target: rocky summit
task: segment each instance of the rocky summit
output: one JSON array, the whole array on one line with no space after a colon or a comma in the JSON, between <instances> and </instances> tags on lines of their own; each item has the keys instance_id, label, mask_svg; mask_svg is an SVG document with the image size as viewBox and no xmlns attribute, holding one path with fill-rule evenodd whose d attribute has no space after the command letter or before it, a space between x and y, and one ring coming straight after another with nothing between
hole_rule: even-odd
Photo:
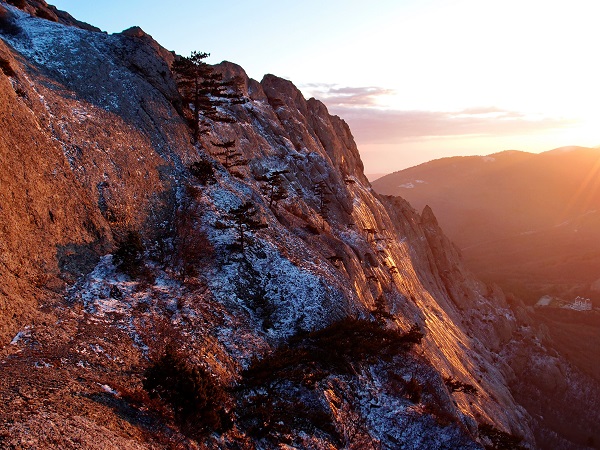
<instances>
[{"instance_id":1,"label":"rocky summit","mask_svg":"<svg viewBox=\"0 0 600 450\"><path fill-rule=\"evenodd\" d=\"M193 448L254 449L379 449L584 448L600 442L600 391L597 383L573 367L553 349L547 330L532 323L527 306L478 280L463 267L458 250L445 236L429 206L419 213L402 198L376 195L364 175L360 156L348 125L316 99L306 100L292 82L268 74L258 83L232 62L202 68L223 88L221 101L208 94L204 110L185 100L181 74L172 70L182 58L168 51L138 27L110 36L38 0L0 2L0 447L12 449L132 449Z\"/></svg>"}]
</instances>

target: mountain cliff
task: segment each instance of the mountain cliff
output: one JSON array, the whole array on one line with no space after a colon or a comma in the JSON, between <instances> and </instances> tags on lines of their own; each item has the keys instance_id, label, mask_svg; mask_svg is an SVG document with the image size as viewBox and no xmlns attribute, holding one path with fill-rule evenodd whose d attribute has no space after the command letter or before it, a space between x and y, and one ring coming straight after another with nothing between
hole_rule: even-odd
<instances>
[{"instance_id":1,"label":"mountain cliff","mask_svg":"<svg viewBox=\"0 0 600 450\"><path fill-rule=\"evenodd\" d=\"M209 131L195 141L171 66L176 57L137 27L111 36L56 14L56 18L44 17L45 2L30 2L22 9L0 2L0 124L0 210L2 230L0 269L0 373L0 442L7 448L515 448L580 448L588 438L600 441L592 425L598 422L598 387L550 351L543 331L531 326L524 305L509 305L502 291L476 280L463 266L455 246L444 236L431 209L418 213L404 199L378 196L368 183L349 126L316 99L306 100L292 82L267 74L260 83L247 77L242 68L226 61L214 67L244 101L217 106L226 121L205 121ZM533 414L547 389L560 389L557 402L574 400L591 412L567 430ZM226 142L235 142L236 165L222 156Z\"/></svg>"}]
</instances>

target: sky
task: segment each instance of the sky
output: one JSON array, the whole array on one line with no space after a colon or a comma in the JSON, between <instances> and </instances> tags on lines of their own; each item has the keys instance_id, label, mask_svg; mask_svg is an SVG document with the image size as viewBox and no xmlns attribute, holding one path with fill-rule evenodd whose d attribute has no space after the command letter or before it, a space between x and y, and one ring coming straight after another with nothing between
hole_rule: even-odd
<instances>
[{"instance_id":1,"label":"sky","mask_svg":"<svg viewBox=\"0 0 600 450\"><path fill-rule=\"evenodd\" d=\"M596 0L378 0L370 3L363 0L246 0L165 2L156 0L50 0L51 4L112 34L137 24L166 48L187 56L193 49L211 53L208 62L232 61L242 66L250 77L260 80L268 72L291 80L306 96L321 99L330 111L349 122L368 174L388 173L444 156L488 154L510 149L538 152L569 145L600 146L600 62L597 55L597 21L600 5Z\"/></svg>"}]
</instances>

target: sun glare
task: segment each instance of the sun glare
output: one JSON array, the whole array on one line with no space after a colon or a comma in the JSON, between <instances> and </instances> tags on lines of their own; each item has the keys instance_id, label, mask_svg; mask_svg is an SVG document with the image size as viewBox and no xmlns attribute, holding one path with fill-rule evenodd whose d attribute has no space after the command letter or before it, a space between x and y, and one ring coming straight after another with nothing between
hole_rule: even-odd
<instances>
[{"instance_id":1,"label":"sun glare","mask_svg":"<svg viewBox=\"0 0 600 450\"><path fill-rule=\"evenodd\" d=\"M590 170L587 176L582 180L580 185L572 199L565 207L562 216L566 218L572 212L571 210L575 204L580 204L584 206L584 212L588 211L594 207L593 202L597 196L600 189L600 155L597 160Z\"/></svg>"}]
</instances>

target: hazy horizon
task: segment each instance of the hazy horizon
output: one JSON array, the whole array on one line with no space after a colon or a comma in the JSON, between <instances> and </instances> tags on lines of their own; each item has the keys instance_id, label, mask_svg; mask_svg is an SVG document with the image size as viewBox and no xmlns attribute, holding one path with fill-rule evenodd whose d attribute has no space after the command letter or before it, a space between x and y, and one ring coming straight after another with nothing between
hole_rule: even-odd
<instances>
[{"instance_id":1,"label":"hazy horizon","mask_svg":"<svg viewBox=\"0 0 600 450\"><path fill-rule=\"evenodd\" d=\"M372 182L381 177L408 169L423 165L433 161L447 158L464 157L483 157L494 156L506 152L518 152L534 154L539 154L557 151L580 148L587 149L593 149L600 150L600 146L589 147L573 145L573 146L556 147L538 152L529 152L517 149L508 149L486 154L478 153L459 155L443 155L433 159L425 161L406 167L399 169L395 169L389 172L371 172L365 171L366 176L370 179L368 180Z\"/></svg>"},{"instance_id":2,"label":"hazy horizon","mask_svg":"<svg viewBox=\"0 0 600 450\"><path fill-rule=\"evenodd\" d=\"M536 153L571 145L594 147L600 144L600 133L597 129L600 94L596 86L599 71L594 58L596 4L592 1L526 2L509 1L491 4L473 0L445 1L381 1L376 8L357 1L304 2L290 4L265 0L249 3L238 1L225 5L186 0L168 9L163 2L100 0L89 4L75 0L57 0L50 3L110 33L139 25L165 47L185 56L192 50L211 52L211 63L228 60L241 65L251 77L260 80L266 72L292 80L307 98L313 96L323 101L332 113L348 121L361 153L366 173L389 173L445 156L483 155L513 149Z\"/></svg>"}]
</instances>

